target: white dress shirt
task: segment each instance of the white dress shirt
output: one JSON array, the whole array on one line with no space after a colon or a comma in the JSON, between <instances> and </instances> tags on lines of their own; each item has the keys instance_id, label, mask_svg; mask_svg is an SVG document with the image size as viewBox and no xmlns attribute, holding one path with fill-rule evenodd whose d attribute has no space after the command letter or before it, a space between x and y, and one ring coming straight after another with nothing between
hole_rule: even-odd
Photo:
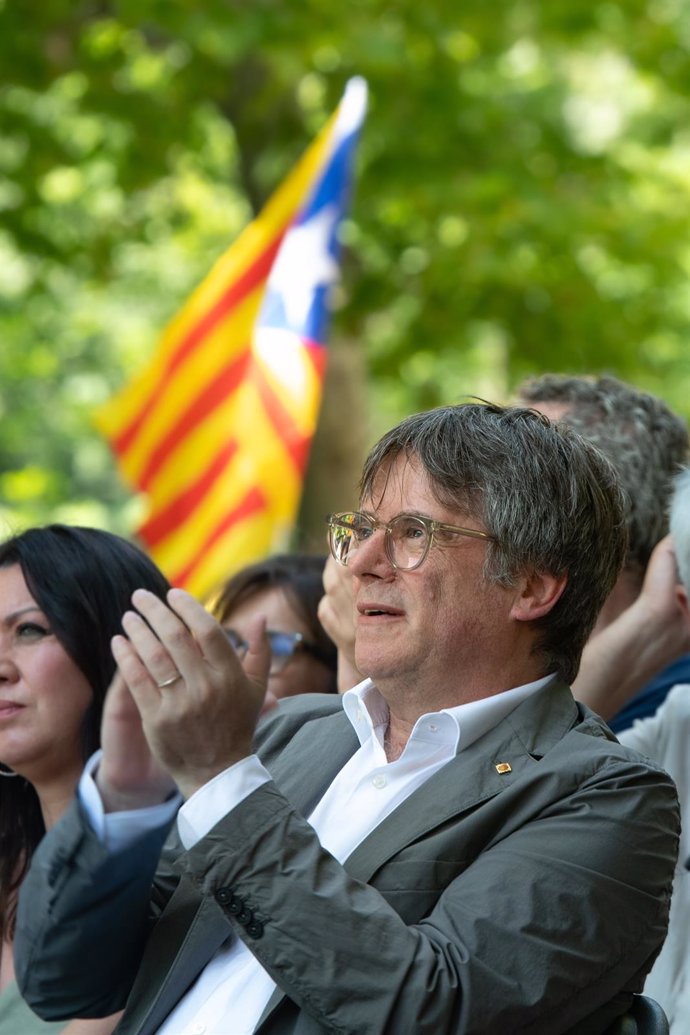
<instances>
[{"instance_id":1,"label":"white dress shirt","mask_svg":"<svg viewBox=\"0 0 690 1035\"><path fill-rule=\"evenodd\" d=\"M308 818L323 847L341 862L402 802L453 757L503 720L516 706L555 678L551 676L480 700L420 716L399 759L388 763L382 742L388 725L388 705L369 679L343 695L343 707L359 739L360 747L342 768ZM217 952L162 1025L157 1035L251 1035L276 985L240 938L232 937ZM250 756L223 772L195 793L179 810L177 820L181 842L188 850L209 832L216 823L249 794L271 778L256 756ZM168 819L180 800L150 809L104 815L92 774L99 758L95 755L82 779L79 792L95 830L112 852L132 842L145 830Z\"/></svg>"}]
</instances>

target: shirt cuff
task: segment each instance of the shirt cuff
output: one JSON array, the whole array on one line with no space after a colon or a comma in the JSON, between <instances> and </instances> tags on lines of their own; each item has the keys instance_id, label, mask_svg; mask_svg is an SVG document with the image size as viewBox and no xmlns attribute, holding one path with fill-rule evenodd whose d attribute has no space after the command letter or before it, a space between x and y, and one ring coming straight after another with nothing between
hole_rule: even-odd
<instances>
[{"instance_id":1,"label":"shirt cuff","mask_svg":"<svg viewBox=\"0 0 690 1035\"><path fill-rule=\"evenodd\" d=\"M241 760L220 773L194 793L183 805L178 812L177 821L179 837L185 849L189 850L200 840L226 815L259 787L270 781L271 777L256 755L251 755Z\"/></svg>"},{"instance_id":2,"label":"shirt cuff","mask_svg":"<svg viewBox=\"0 0 690 1035\"><path fill-rule=\"evenodd\" d=\"M94 775L102 756L102 750L99 750L88 760L78 786L78 796L90 824L100 841L107 849L110 854L115 854L134 844L142 835L157 828L169 825L180 805L182 798L179 794L161 804L133 810L105 813L100 793L95 782Z\"/></svg>"}]
</instances>

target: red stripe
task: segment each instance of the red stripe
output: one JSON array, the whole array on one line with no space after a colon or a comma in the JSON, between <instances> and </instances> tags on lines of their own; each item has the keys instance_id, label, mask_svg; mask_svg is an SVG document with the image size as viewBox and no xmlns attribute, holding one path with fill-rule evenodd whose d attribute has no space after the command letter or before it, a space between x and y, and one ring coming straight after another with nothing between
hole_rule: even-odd
<instances>
[{"instance_id":1,"label":"red stripe","mask_svg":"<svg viewBox=\"0 0 690 1035\"><path fill-rule=\"evenodd\" d=\"M138 531L139 537L151 548L155 547L191 516L217 481L228 467L237 452L238 446L234 439L224 444L199 477L158 512L141 525Z\"/></svg>"},{"instance_id":2,"label":"red stripe","mask_svg":"<svg viewBox=\"0 0 690 1035\"><path fill-rule=\"evenodd\" d=\"M266 379L260 366L255 363L253 371L256 386L267 415L274 428L276 435L280 438L293 462L299 475L303 475L308 457L312 436L301 432L275 392ZM313 361L317 371L325 369L325 357L318 361L314 353L327 351L323 348L306 346L306 352Z\"/></svg>"},{"instance_id":3,"label":"red stripe","mask_svg":"<svg viewBox=\"0 0 690 1035\"><path fill-rule=\"evenodd\" d=\"M317 343L305 340L304 344L306 352L312 362L316 374L323 385L327 361L328 350L325 346Z\"/></svg>"},{"instance_id":4,"label":"red stripe","mask_svg":"<svg viewBox=\"0 0 690 1035\"><path fill-rule=\"evenodd\" d=\"M246 374L251 355L250 346L246 345L241 355L234 358L206 388L191 401L176 423L158 443L150 454L148 461L137 481L138 486L144 491L148 489L153 479L163 465L185 438L189 436L195 427L236 391ZM207 458L201 457L200 463Z\"/></svg>"},{"instance_id":5,"label":"red stripe","mask_svg":"<svg viewBox=\"0 0 690 1035\"><path fill-rule=\"evenodd\" d=\"M190 562L176 573L170 580L172 584L181 587L185 585L207 552L233 525L238 523L265 509L266 499L260 489L256 486L250 489L238 507L227 514L209 534L204 542L199 548Z\"/></svg>"},{"instance_id":6,"label":"red stripe","mask_svg":"<svg viewBox=\"0 0 690 1035\"><path fill-rule=\"evenodd\" d=\"M269 245L245 271L240 277L231 284L220 298L183 337L176 351L171 355L166 368L150 394L141 406L137 414L125 429L112 439L112 447L117 455L123 455L128 451L148 416L153 398L161 394L171 379L175 371L186 358L228 313L231 309L239 304L258 284L267 279L279 248L287 229L287 223Z\"/></svg>"}]
</instances>

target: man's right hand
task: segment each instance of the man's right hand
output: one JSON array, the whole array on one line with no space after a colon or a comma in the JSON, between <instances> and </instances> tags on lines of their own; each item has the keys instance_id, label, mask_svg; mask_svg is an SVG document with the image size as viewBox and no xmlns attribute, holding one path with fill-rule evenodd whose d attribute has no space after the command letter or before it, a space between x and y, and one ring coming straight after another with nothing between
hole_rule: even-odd
<instances>
[{"instance_id":1,"label":"man's right hand","mask_svg":"<svg viewBox=\"0 0 690 1035\"><path fill-rule=\"evenodd\" d=\"M132 594L133 609L122 616L126 636L114 636L112 643L113 654L132 698L117 698L127 721L131 701L141 717L135 737L144 737L154 759L169 773L185 800L217 775L251 754L255 727L265 701L271 651L265 633L265 618L257 615L247 634L249 650L241 662L218 623L195 598L180 589L170 589L165 602L142 588ZM158 787L154 764L146 760L137 740L137 772L148 780L149 786ZM123 764L117 766L118 787L120 791ZM117 738L116 747L126 749L126 740ZM109 786L114 782L109 769L105 770ZM127 780L129 786L137 780Z\"/></svg>"}]
</instances>

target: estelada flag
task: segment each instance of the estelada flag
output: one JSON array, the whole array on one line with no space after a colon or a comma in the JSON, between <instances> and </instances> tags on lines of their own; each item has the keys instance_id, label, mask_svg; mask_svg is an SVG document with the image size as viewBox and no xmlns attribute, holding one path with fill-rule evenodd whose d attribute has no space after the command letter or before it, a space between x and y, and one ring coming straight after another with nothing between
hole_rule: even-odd
<instances>
[{"instance_id":1,"label":"estelada flag","mask_svg":"<svg viewBox=\"0 0 690 1035\"><path fill-rule=\"evenodd\" d=\"M325 368L329 288L338 277L338 229L349 200L354 151L367 104L364 80L351 79L337 111L256 219L243 231L165 330L150 364L96 414L95 422L110 444L124 478L147 497L147 515L136 534L172 583L204 597L236 569L286 546L296 517L311 440L317 420Z\"/></svg>"}]
</instances>

